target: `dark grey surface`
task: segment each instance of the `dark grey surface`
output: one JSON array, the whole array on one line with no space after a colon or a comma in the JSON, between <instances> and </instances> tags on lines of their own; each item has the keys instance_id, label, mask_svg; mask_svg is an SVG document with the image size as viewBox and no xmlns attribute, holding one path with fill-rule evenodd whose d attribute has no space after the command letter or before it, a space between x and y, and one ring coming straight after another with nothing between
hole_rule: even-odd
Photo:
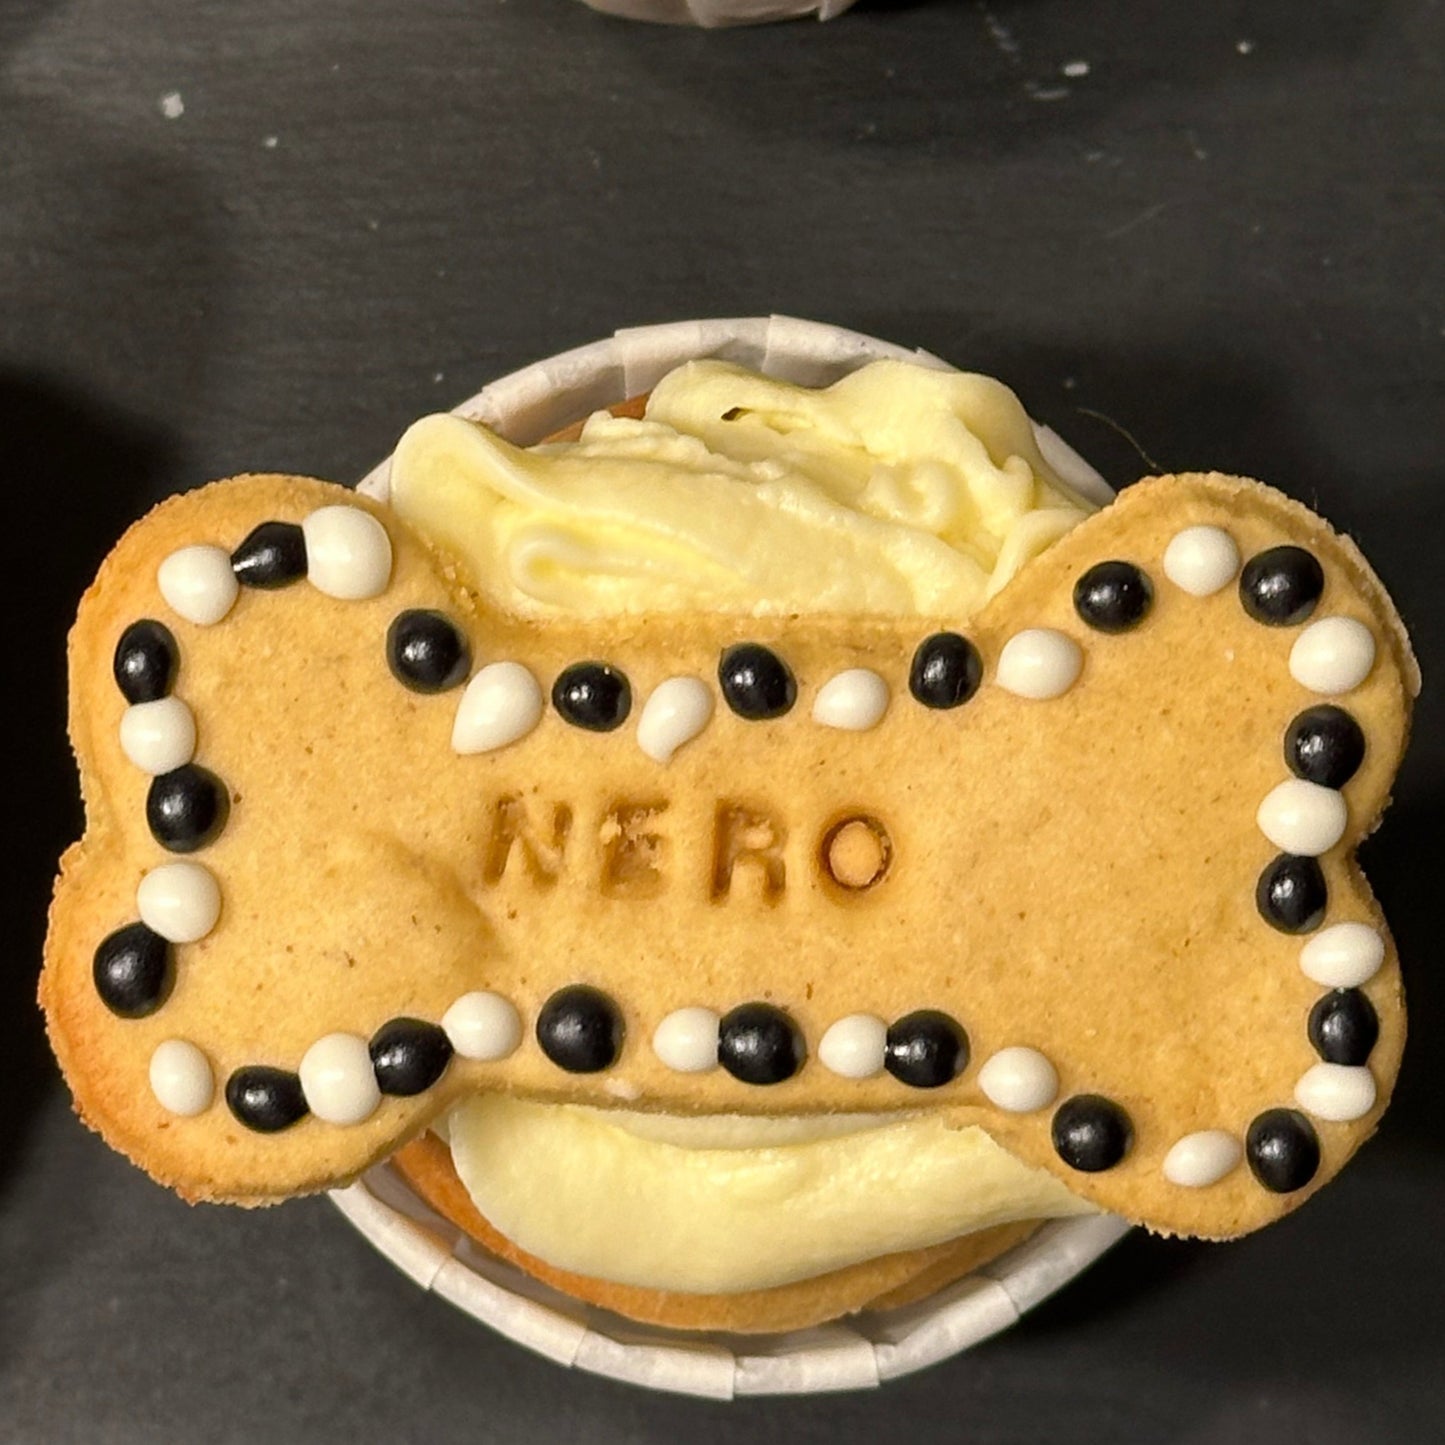
<instances>
[{"instance_id":1,"label":"dark grey surface","mask_svg":"<svg viewBox=\"0 0 1445 1445\"><path fill-rule=\"evenodd\" d=\"M153 499L217 474L265 467L355 478L411 420L521 363L625 325L686 316L786 311L850 325L998 374L1117 482L1157 466L1242 469L1310 499L1363 542L1412 626L1427 675L1445 676L1445 606L1440 597L1445 392L1444 11L1430 0L1197 5L1084 0L863 5L836 23L704 35L605 21L570 0L139 4L139 0L0 1L0 426L13 524L6 534L12 741L8 751L4 1106L0 1113L0 1439L51 1442L458 1440L1356 1441L1445 1439L1442 1073L1434 1060L1445 1019L1437 927L1445 750L1439 699L1427 691L1395 811L1364 855L1406 958L1413 1035L1399 1094L1377 1141L1305 1211L1260 1236L1219 1248L1134 1238L1008 1336L874 1396L724 1406L689 1403L560 1372L425 1296L382 1261L320 1200L260 1213L185 1208L74 1123L30 1005L53 859L80 824L62 726L62 636L78 595L114 535Z\"/></svg>"}]
</instances>

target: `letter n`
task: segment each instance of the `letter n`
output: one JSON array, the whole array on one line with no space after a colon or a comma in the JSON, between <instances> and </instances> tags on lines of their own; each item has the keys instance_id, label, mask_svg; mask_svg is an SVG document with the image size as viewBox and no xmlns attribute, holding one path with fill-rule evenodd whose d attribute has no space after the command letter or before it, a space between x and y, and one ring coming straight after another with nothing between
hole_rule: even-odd
<instances>
[{"instance_id":1,"label":"letter n","mask_svg":"<svg viewBox=\"0 0 1445 1445\"><path fill-rule=\"evenodd\" d=\"M553 805L550 835L544 835L533 823L526 804L520 796L514 794L499 798L493 808L491 830L483 865L483 879L489 886L498 883L506 872L515 846L529 875L540 886L550 886L556 882L564 862L565 849L572 825L572 810L566 803Z\"/></svg>"}]
</instances>

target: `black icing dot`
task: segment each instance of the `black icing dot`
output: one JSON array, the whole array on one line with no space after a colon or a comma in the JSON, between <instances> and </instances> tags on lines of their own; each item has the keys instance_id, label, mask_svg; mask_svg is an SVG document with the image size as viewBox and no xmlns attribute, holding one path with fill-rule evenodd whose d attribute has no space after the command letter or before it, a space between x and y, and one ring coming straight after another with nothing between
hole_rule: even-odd
<instances>
[{"instance_id":1,"label":"black icing dot","mask_svg":"<svg viewBox=\"0 0 1445 1445\"><path fill-rule=\"evenodd\" d=\"M1361 1066L1366 1064L1379 1035L1378 1016L1368 997L1357 989L1340 988L1325 994L1316 1003L1309 1014L1307 1028L1309 1040L1323 1061L1346 1066Z\"/></svg>"},{"instance_id":2,"label":"black icing dot","mask_svg":"<svg viewBox=\"0 0 1445 1445\"><path fill-rule=\"evenodd\" d=\"M1283 545L1259 552L1244 565L1238 585L1241 601L1247 613L1258 622L1273 626L1292 626L1304 621L1314 610L1323 592L1324 576L1320 563L1311 553L1294 545Z\"/></svg>"},{"instance_id":3,"label":"black icing dot","mask_svg":"<svg viewBox=\"0 0 1445 1445\"><path fill-rule=\"evenodd\" d=\"M719 1026L718 1061L732 1076L745 1083L764 1086L779 1083L795 1075L805 1057L802 1039L787 1012L767 1003L755 1002L737 1006L722 1017Z\"/></svg>"},{"instance_id":4,"label":"black icing dot","mask_svg":"<svg viewBox=\"0 0 1445 1445\"><path fill-rule=\"evenodd\" d=\"M129 625L121 635L113 658L113 670L116 683L128 703L137 704L159 700L168 695L173 687L179 664L179 652L174 636L163 624L152 619L143 619Z\"/></svg>"},{"instance_id":5,"label":"black icing dot","mask_svg":"<svg viewBox=\"0 0 1445 1445\"><path fill-rule=\"evenodd\" d=\"M939 632L925 639L915 651L910 669L909 687L914 699L933 710L954 708L969 700L980 687L983 669L978 650L965 638L953 632Z\"/></svg>"},{"instance_id":6,"label":"black icing dot","mask_svg":"<svg viewBox=\"0 0 1445 1445\"><path fill-rule=\"evenodd\" d=\"M378 1085L383 1094L407 1097L421 1093L435 1084L445 1071L453 1055L453 1048L445 1031L438 1026L415 1018L402 1017L389 1020L373 1035L368 1046Z\"/></svg>"},{"instance_id":7,"label":"black icing dot","mask_svg":"<svg viewBox=\"0 0 1445 1445\"><path fill-rule=\"evenodd\" d=\"M728 706L739 716L749 720L764 720L778 717L788 712L796 702L797 688L793 675L781 658L762 644L742 643L729 648L721 656L718 671L719 684Z\"/></svg>"},{"instance_id":8,"label":"black icing dot","mask_svg":"<svg viewBox=\"0 0 1445 1445\"><path fill-rule=\"evenodd\" d=\"M624 1024L619 1010L606 994L588 985L571 985L558 990L544 1004L536 1020L535 1033L542 1050L554 1064L571 1073L593 1073L607 1069L615 1062L620 1052L624 1035Z\"/></svg>"},{"instance_id":9,"label":"black icing dot","mask_svg":"<svg viewBox=\"0 0 1445 1445\"><path fill-rule=\"evenodd\" d=\"M232 1073L225 1086L225 1097L231 1111L241 1124L255 1132L274 1133L286 1129L305 1117L308 1111L299 1077L294 1073L266 1066L245 1066Z\"/></svg>"},{"instance_id":10,"label":"black icing dot","mask_svg":"<svg viewBox=\"0 0 1445 1445\"><path fill-rule=\"evenodd\" d=\"M1284 753L1286 764L1297 777L1329 788L1340 789L1353 777L1363 761L1367 744L1363 731L1351 714L1336 705L1324 704L1306 709L1293 720L1285 734Z\"/></svg>"},{"instance_id":11,"label":"black icing dot","mask_svg":"<svg viewBox=\"0 0 1445 1445\"><path fill-rule=\"evenodd\" d=\"M231 565L238 582L245 586L269 590L283 587L306 577L307 561L304 533L299 525L269 520L253 529L231 555Z\"/></svg>"},{"instance_id":12,"label":"black icing dot","mask_svg":"<svg viewBox=\"0 0 1445 1445\"><path fill-rule=\"evenodd\" d=\"M567 722L590 731L607 732L619 727L630 712L632 699L630 686L625 675L607 664L599 662L584 662L570 665L556 678L551 695L554 707Z\"/></svg>"},{"instance_id":13,"label":"black icing dot","mask_svg":"<svg viewBox=\"0 0 1445 1445\"><path fill-rule=\"evenodd\" d=\"M1153 589L1148 577L1140 568L1126 561L1111 560L1098 563L1088 569L1076 582L1073 593L1074 607L1081 620L1096 630L1108 633L1118 633L1130 630L1142 622L1152 605Z\"/></svg>"},{"instance_id":14,"label":"black icing dot","mask_svg":"<svg viewBox=\"0 0 1445 1445\"><path fill-rule=\"evenodd\" d=\"M905 1084L919 1088L935 1088L949 1083L968 1066L970 1055L969 1041L965 1030L947 1014L933 1010L919 1010L896 1020L887 1030L884 1063L888 1072Z\"/></svg>"},{"instance_id":15,"label":"black icing dot","mask_svg":"<svg viewBox=\"0 0 1445 1445\"><path fill-rule=\"evenodd\" d=\"M1320 1146L1314 1128L1303 1114L1290 1109L1278 1108L1265 1111L1253 1120L1246 1134L1245 1151L1249 1167L1261 1185L1273 1193L1290 1193L1302 1187L1312 1179L1320 1163Z\"/></svg>"},{"instance_id":16,"label":"black icing dot","mask_svg":"<svg viewBox=\"0 0 1445 1445\"><path fill-rule=\"evenodd\" d=\"M1082 1172L1101 1172L1118 1164L1125 1157L1132 1141L1132 1124L1125 1110L1108 1098L1094 1094L1080 1094L1067 1099L1055 1112L1052 1122L1052 1140L1059 1157L1071 1167Z\"/></svg>"},{"instance_id":17,"label":"black icing dot","mask_svg":"<svg viewBox=\"0 0 1445 1445\"><path fill-rule=\"evenodd\" d=\"M171 853L190 853L212 842L224 828L229 812L229 793L223 782L211 772L194 764L186 765L152 779L147 795L146 818L153 838Z\"/></svg>"},{"instance_id":18,"label":"black icing dot","mask_svg":"<svg viewBox=\"0 0 1445 1445\"><path fill-rule=\"evenodd\" d=\"M412 691L431 694L448 690L464 681L470 668L470 650L466 638L452 621L439 611L414 609L399 613L389 626L386 639L386 655L389 668L398 681Z\"/></svg>"},{"instance_id":19,"label":"black icing dot","mask_svg":"<svg viewBox=\"0 0 1445 1445\"><path fill-rule=\"evenodd\" d=\"M174 952L171 944L142 923L136 922L111 933L100 943L94 955L93 972L94 983L101 1000L111 1012L122 1018L140 1018L152 1014L164 1004L174 985Z\"/></svg>"},{"instance_id":20,"label":"black icing dot","mask_svg":"<svg viewBox=\"0 0 1445 1445\"><path fill-rule=\"evenodd\" d=\"M1256 891L1256 904L1261 916L1274 928L1288 934L1301 934L1313 931L1322 921L1327 907L1327 888L1323 872L1315 858L1280 853L1261 872Z\"/></svg>"}]
</instances>

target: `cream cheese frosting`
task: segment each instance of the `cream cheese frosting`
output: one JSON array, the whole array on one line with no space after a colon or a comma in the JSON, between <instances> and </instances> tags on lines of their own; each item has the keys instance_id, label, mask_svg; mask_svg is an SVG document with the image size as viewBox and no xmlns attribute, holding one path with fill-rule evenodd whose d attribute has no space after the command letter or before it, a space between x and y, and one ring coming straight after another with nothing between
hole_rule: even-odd
<instances>
[{"instance_id":1,"label":"cream cheese frosting","mask_svg":"<svg viewBox=\"0 0 1445 1445\"><path fill-rule=\"evenodd\" d=\"M449 1140L457 1173L484 1217L524 1250L570 1272L636 1286L697 1293L737 1293L809 1278L878 1256L939 1244L971 1231L1013 1221L1089 1213L1091 1208L1045 1171L1022 1164L977 1127L953 1129L938 1114L768 1120L731 1116L693 1119L532 1102L490 1094L467 1102L449 1116Z\"/></svg>"},{"instance_id":2,"label":"cream cheese frosting","mask_svg":"<svg viewBox=\"0 0 1445 1445\"><path fill-rule=\"evenodd\" d=\"M526 616L696 610L754 614L797 612L934 616L965 620L1025 564L1094 510L1046 462L1018 397L994 379L880 359L822 390L794 386L715 361L690 362L659 381L640 419L599 412L587 421L578 440L519 449L475 423L448 414L423 418L405 433L390 464L391 503L425 536L464 563L476 586L503 610Z\"/></svg>"},{"instance_id":3,"label":"cream cheese frosting","mask_svg":"<svg viewBox=\"0 0 1445 1445\"><path fill-rule=\"evenodd\" d=\"M1046 461L1018 397L992 378L881 359L822 389L799 387L713 360L687 363L656 384L641 418L594 413L577 439L523 449L454 414L422 418L401 438L390 467L391 502L406 521L461 564L475 588L495 606L520 617L698 610L738 614L816 613L932 616L963 623L1025 565L1095 509ZM979 1128L952 1129L936 1115L690 1118L481 1096L456 1110L444 1126L458 1174L483 1216L531 1255L579 1274L647 1288L722 1294L774 1286L1007 1222L1092 1212L1049 1174L1018 1162Z\"/></svg>"}]
</instances>

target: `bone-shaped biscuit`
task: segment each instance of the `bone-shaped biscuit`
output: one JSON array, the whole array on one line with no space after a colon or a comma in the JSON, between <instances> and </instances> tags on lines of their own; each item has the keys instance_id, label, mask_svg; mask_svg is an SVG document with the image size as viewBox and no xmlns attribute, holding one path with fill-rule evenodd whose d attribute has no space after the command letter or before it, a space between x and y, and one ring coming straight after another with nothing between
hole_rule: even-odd
<instances>
[{"instance_id":1,"label":"bone-shaped biscuit","mask_svg":"<svg viewBox=\"0 0 1445 1445\"><path fill-rule=\"evenodd\" d=\"M1394 947L1352 853L1384 808L1419 682L1406 635L1357 549L1303 507L1253 482L1192 475L1140 482L1033 562L956 638L945 621L687 616L528 622L495 613L388 510L326 483L261 475L168 500L122 539L84 600L72 638L71 715L88 828L61 864L41 988L52 1040L84 1117L144 1169L188 1197L258 1203L347 1181L475 1089L687 1112L946 1110L1103 1207L1160 1231L1230 1237L1278 1217L1332 1176L1374 1128L1395 1078L1406 1028Z\"/></svg>"}]
</instances>

